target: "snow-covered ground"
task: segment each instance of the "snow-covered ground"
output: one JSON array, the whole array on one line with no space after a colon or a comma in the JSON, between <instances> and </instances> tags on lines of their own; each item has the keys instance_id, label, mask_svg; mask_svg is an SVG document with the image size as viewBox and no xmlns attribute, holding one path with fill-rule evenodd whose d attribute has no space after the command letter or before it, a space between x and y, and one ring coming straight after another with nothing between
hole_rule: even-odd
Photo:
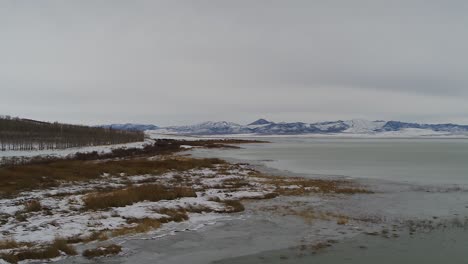
<instances>
[{"instance_id":1,"label":"snow-covered ground","mask_svg":"<svg viewBox=\"0 0 468 264\"><path fill-rule=\"evenodd\" d=\"M67 238L78 236L83 237L88 236L94 232L111 230L134 226L136 224L128 223L127 219L160 219L170 217L158 212L164 209L183 209L206 208L213 213L201 214L210 219L216 218L217 213L230 212L228 206L221 202L213 200L217 198L224 200L250 198L261 198L274 190L274 186L254 182L248 186L230 189L226 182L232 180L245 180L251 170L240 167L223 168L222 174L218 171L221 167L210 169L203 169L180 172L171 172L161 175L116 176L104 175L99 180L83 183L65 183L59 187L22 193L13 199L0 199L0 219L3 223L0 227L0 241L12 239L18 242L44 243L53 241L56 237ZM143 201L123 207L118 207L97 211L84 210L83 197L87 194L105 188L124 189L130 182L134 186L153 184L172 186L176 178L185 178L197 192L197 197L186 197L178 199L153 202ZM42 209L36 212L24 212L25 203L33 200L41 201ZM18 214L22 214L26 217L25 221L17 219ZM199 214L192 213L190 217L203 217ZM256 179L248 177L251 182Z\"/></svg>"}]
</instances>

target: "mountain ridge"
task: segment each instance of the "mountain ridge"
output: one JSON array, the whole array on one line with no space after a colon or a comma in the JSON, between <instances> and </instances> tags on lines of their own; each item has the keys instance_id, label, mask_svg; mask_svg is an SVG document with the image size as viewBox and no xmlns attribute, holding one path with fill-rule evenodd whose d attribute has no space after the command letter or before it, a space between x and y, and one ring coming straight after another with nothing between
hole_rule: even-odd
<instances>
[{"instance_id":1,"label":"mountain ridge","mask_svg":"<svg viewBox=\"0 0 468 264\"><path fill-rule=\"evenodd\" d=\"M444 133L458 135L468 135L468 125L461 125L449 123L445 124L435 124L413 123L397 121L384 121L382 120L370 121L362 119L355 119L344 121L342 120L312 123L296 122L284 122L276 123L262 118L246 125L242 125L235 123L224 121L212 122L205 122L193 125L183 126L172 126L159 129L162 132L190 135L216 135L245 134L268 135L290 135L313 134L376 134L407 131L425 133L436 133L440 134Z\"/></svg>"}]
</instances>

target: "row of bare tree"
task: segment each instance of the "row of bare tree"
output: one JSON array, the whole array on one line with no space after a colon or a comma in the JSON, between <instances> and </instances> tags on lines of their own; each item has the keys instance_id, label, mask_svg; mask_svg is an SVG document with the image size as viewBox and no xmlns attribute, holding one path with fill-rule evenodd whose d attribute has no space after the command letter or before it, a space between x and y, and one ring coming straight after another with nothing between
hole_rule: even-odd
<instances>
[{"instance_id":1,"label":"row of bare tree","mask_svg":"<svg viewBox=\"0 0 468 264\"><path fill-rule=\"evenodd\" d=\"M0 116L0 150L4 151L9 150L35 150L62 149L74 147L79 147L105 145L117 144L144 141L144 133L140 131L124 131L105 128L84 126L80 125L71 125L67 124L42 122L28 119L12 118L8 116Z\"/></svg>"}]
</instances>

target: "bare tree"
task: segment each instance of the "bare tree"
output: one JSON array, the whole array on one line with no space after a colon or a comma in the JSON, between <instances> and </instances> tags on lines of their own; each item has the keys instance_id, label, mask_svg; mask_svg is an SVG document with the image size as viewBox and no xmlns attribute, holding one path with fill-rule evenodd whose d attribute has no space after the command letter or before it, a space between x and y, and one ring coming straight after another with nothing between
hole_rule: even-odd
<instances>
[{"instance_id":1,"label":"bare tree","mask_svg":"<svg viewBox=\"0 0 468 264\"><path fill-rule=\"evenodd\" d=\"M38 121L27 119L13 118L9 116L0 116L0 150L33 150L56 149L63 149L73 147L78 147L117 144L144 141L144 133L140 131L126 131L107 128L93 127L78 125L63 124L58 122L52 123Z\"/></svg>"}]
</instances>

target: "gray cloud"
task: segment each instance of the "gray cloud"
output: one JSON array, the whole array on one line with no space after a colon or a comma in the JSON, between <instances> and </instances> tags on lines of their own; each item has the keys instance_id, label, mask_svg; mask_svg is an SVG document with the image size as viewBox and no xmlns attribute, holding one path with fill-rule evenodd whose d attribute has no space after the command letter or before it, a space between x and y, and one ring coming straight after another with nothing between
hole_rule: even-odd
<instances>
[{"instance_id":1,"label":"gray cloud","mask_svg":"<svg viewBox=\"0 0 468 264\"><path fill-rule=\"evenodd\" d=\"M0 84L2 95L1 113L51 120L85 123L102 123L132 121L166 125L225 119L246 123L259 116L286 121L312 121L349 118L392 119L431 122L455 122L468 123L468 73L468 37L466 33L468 4L464 1L360 1L59 1L5 1L0 4Z\"/></svg>"}]
</instances>

